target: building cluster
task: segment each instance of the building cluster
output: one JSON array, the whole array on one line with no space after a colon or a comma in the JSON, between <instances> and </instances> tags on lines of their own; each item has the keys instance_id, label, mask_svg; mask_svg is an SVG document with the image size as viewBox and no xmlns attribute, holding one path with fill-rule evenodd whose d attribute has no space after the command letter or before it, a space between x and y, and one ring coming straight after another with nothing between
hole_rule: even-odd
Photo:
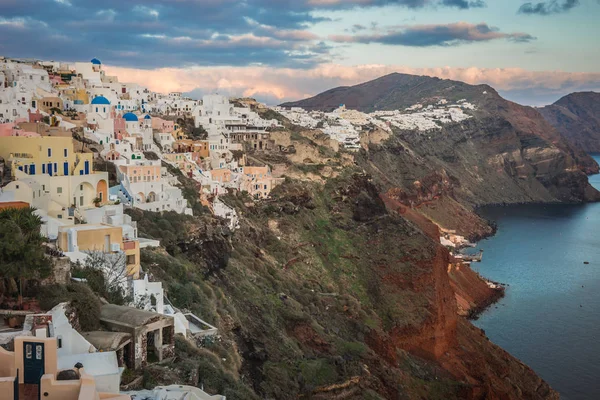
<instances>
[{"instance_id":1,"label":"building cluster","mask_svg":"<svg viewBox=\"0 0 600 400\"><path fill-rule=\"evenodd\" d=\"M375 127L390 132L392 127L402 130L414 130L423 132L431 130L440 130L444 124L461 122L472 117L466 111L475 109L474 105L462 99L453 104L442 98L437 98L429 104L416 104L403 110L379 111L368 113L348 109L343 105L331 112L315 111L308 111L298 107L287 108L281 107L274 107L274 109L295 124L310 129L320 129L326 134L335 139L348 150L355 150L360 148L360 134L363 130Z\"/></svg>"},{"instance_id":2,"label":"building cluster","mask_svg":"<svg viewBox=\"0 0 600 400\"><path fill-rule=\"evenodd\" d=\"M441 129L444 125L452 123L458 123L473 117L464 111L469 110L474 110L475 106L464 99L459 100L453 104L442 98L431 104L416 104L403 110L387 111L379 111L372 113L373 117L380 119L401 130L416 130L421 132Z\"/></svg>"},{"instance_id":3,"label":"building cluster","mask_svg":"<svg viewBox=\"0 0 600 400\"><path fill-rule=\"evenodd\" d=\"M102 310L103 331L81 333L73 328L64 304L45 314L28 314L22 330L0 330L0 355L0 386L8 393L17 394L20 385L34 384L51 398L123 398L118 394L121 374L125 368L142 369L151 360L161 360L172 355L173 335L180 334L199 342L218 333L217 329L193 314L178 309L165 298L162 282L153 281L144 270L140 258L141 248L160 246L159 241L138 236L137 224L124 210L132 208L155 212L193 213L180 187L180 174L192 181L201 203L217 216L227 220L231 229L238 228L238 215L219 197L230 191L245 191L255 200L269 198L271 190L283 180L273 175L269 166L248 164L247 152L272 150L275 146L269 132L280 125L278 121L263 119L247 105L216 94L193 100L178 93L160 94L135 84L121 83L117 77L105 74L100 61L66 63L0 58L0 203L4 207L33 207L43 223L42 234L48 238L47 253L62 261L101 269L107 281L119 288L131 301L128 308L107 304ZM191 398L212 398L196 388L157 388L160 396L166 392ZM69 385L59 382L70 375Z\"/></svg>"}]
</instances>

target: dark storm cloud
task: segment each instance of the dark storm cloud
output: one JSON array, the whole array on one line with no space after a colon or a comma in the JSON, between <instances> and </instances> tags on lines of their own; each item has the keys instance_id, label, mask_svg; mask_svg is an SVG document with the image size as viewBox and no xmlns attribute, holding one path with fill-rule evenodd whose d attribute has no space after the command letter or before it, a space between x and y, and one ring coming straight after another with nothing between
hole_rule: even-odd
<instances>
[{"instance_id":1,"label":"dark storm cloud","mask_svg":"<svg viewBox=\"0 0 600 400\"><path fill-rule=\"evenodd\" d=\"M422 25L410 26L399 29L391 29L384 33L376 33L364 35L334 35L330 36L330 40L340 43L360 43L364 44L375 43L390 45L397 45L417 47L440 46L450 46L473 42L477 42L488 41L498 39L504 39L516 42L528 42L536 39L532 36L525 33L503 33L497 28L491 27L484 23L478 24L471 24L462 22L458 23L441 25Z\"/></svg>"},{"instance_id":2,"label":"dark storm cloud","mask_svg":"<svg viewBox=\"0 0 600 400\"><path fill-rule=\"evenodd\" d=\"M557 14L567 12L580 4L579 0L565 0L561 1L555 0L550 1L534 3L530 2L524 4L519 8L518 12L522 14L535 15L546 15Z\"/></svg>"},{"instance_id":3,"label":"dark storm cloud","mask_svg":"<svg viewBox=\"0 0 600 400\"><path fill-rule=\"evenodd\" d=\"M258 64L307 68L332 59L331 48L308 29L314 24L329 19L313 15L315 11L342 10L371 7L398 6L416 9L431 6L443 6L463 8L479 7L484 3L480 0L225 0L9 0L0 0L0 54L15 57L51 58L61 60L74 60L98 57L105 63L148 68L187 65L239 65ZM356 25L352 32L357 32L364 27Z\"/></svg>"},{"instance_id":4,"label":"dark storm cloud","mask_svg":"<svg viewBox=\"0 0 600 400\"><path fill-rule=\"evenodd\" d=\"M463 0L442 0L441 3L446 6L456 7L462 9L477 8L481 8L486 6L485 2L481 0L475 0L471 1Z\"/></svg>"}]
</instances>

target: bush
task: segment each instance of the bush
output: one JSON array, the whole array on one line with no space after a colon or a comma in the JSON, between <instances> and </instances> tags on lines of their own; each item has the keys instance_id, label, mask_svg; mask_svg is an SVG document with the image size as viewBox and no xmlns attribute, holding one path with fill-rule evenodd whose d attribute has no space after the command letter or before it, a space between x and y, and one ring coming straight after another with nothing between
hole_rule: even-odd
<instances>
[{"instance_id":1,"label":"bush","mask_svg":"<svg viewBox=\"0 0 600 400\"><path fill-rule=\"evenodd\" d=\"M41 308L48 311L60 303L69 302L76 312L79 320L79 324L82 331L92 331L100 329L100 312L102 304L96 295L87 285L80 283L71 283L67 285L56 284L41 287L37 297Z\"/></svg>"}]
</instances>

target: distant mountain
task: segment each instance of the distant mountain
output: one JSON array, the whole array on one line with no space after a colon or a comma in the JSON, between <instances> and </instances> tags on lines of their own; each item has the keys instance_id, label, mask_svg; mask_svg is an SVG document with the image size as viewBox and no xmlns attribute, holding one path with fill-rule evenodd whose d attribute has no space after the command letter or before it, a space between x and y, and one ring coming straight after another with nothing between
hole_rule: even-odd
<instances>
[{"instance_id":1,"label":"distant mountain","mask_svg":"<svg viewBox=\"0 0 600 400\"><path fill-rule=\"evenodd\" d=\"M393 73L365 83L349 87L340 87L328 90L311 98L282 104L283 107L301 107L307 110L316 110L331 111L343 104L349 109L353 109L365 112L371 112L381 110L389 110L404 109L431 97L441 96L450 101L455 100L466 99L470 101L485 96L483 92L497 95L496 91L487 85L480 85L474 86L461 82L425 76L419 76L397 73Z\"/></svg>"},{"instance_id":2,"label":"distant mountain","mask_svg":"<svg viewBox=\"0 0 600 400\"><path fill-rule=\"evenodd\" d=\"M438 128L426 132L392 127L394 132L385 142L368 146L366 154L360 165L375 176L380 175L384 184L390 187L411 188L416 180L420 185L441 171L448 176L453 185L454 197L476 205L501 203L600 200L600 194L590 186L585 175L599 172L598 164L580 148L569 143L534 108L520 105L503 98L489 85L471 85L461 82L430 77L394 73L356 86L335 88L304 100L281 104L285 107L301 107L307 110L330 111L345 103L346 108L367 112L379 110L402 110L415 105L438 107L443 103L453 104L464 99L473 105L474 109L466 111L472 118L459 122L443 124Z\"/></svg>"},{"instance_id":3,"label":"distant mountain","mask_svg":"<svg viewBox=\"0 0 600 400\"><path fill-rule=\"evenodd\" d=\"M588 152L600 152L600 93L592 92L580 92L570 94L562 98L553 104L540 109L539 110L545 119L560 132L563 137L570 143L583 149Z\"/></svg>"}]
</instances>

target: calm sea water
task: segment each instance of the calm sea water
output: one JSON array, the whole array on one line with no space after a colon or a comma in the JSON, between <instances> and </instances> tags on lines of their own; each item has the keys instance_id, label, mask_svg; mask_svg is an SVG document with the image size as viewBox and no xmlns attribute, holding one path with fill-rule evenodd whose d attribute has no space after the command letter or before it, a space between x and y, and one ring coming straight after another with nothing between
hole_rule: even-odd
<instances>
[{"instance_id":1,"label":"calm sea water","mask_svg":"<svg viewBox=\"0 0 600 400\"><path fill-rule=\"evenodd\" d=\"M600 399L600 203L574 206L558 205L535 205L485 208L481 215L498 223L498 235L477 244L484 252L483 262L472 264L473 268L489 279L508 284L505 298L482 314L474 324L485 330L490 339L530 366L567 400ZM600 190L600 175L590 176L590 182ZM600 155L593 156L600 163Z\"/></svg>"}]
</instances>

